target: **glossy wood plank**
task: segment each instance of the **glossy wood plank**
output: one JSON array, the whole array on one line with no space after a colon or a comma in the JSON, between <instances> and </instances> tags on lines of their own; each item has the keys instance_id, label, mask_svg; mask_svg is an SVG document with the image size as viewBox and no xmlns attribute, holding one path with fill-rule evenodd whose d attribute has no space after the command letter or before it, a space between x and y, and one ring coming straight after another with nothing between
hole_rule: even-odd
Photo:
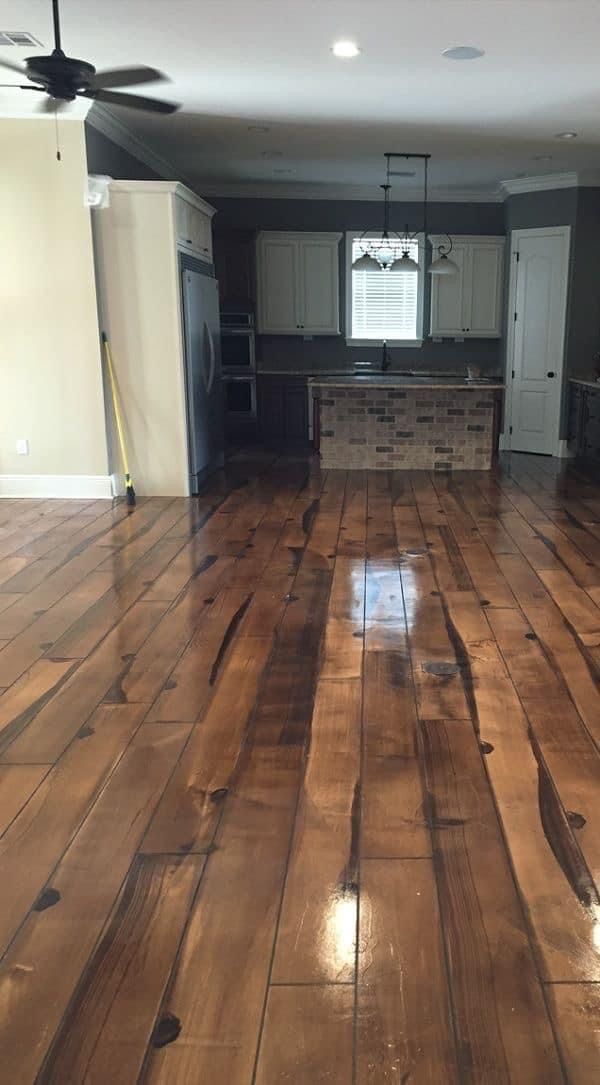
<instances>
[{"instance_id":1,"label":"glossy wood plank","mask_svg":"<svg viewBox=\"0 0 600 1085\"><path fill-rule=\"evenodd\" d=\"M297 789L299 760L296 748L256 748L228 799L215 853L211 856L192 913L172 983L165 1000L165 1007L183 1023L179 1038L162 1048L152 1050L142 1081L175 1085L207 1079L219 1085L250 1081L255 1060Z\"/></svg>"},{"instance_id":2,"label":"glossy wood plank","mask_svg":"<svg viewBox=\"0 0 600 1085\"><path fill-rule=\"evenodd\" d=\"M434 872L431 860L372 861L363 863L361 877L360 942L358 987L357 1080L366 1085L378 1085L382 1082L403 1081L436 1085L442 1081L451 1085L459 1080Z\"/></svg>"},{"instance_id":3,"label":"glossy wood plank","mask_svg":"<svg viewBox=\"0 0 600 1085\"><path fill-rule=\"evenodd\" d=\"M143 715L139 708L126 706L100 708L91 721L86 734L80 735L61 760L49 773L0 841L0 876L3 886L3 906L0 918L0 946L5 949L68 843L117 763Z\"/></svg>"},{"instance_id":4,"label":"glossy wood plank","mask_svg":"<svg viewBox=\"0 0 600 1085\"><path fill-rule=\"evenodd\" d=\"M148 715L148 721L196 721L212 696L218 672L224 665L228 650L246 615L254 596L243 589L224 589L219 592L212 603L208 603L208 596L204 608L198 608L197 620L198 627L156 698Z\"/></svg>"},{"instance_id":5,"label":"glossy wood plank","mask_svg":"<svg viewBox=\"0 0 600 1085\"><path fill-rule=\"evenodd\" d=\"M354 991L349 987L337 986L272 987L269 992L262 1040L256 1075L256 1085L287 1085L290 1081L302 1085L329 1085L333 1082L348 1083L352 1082L352 1053L354 1002Z\"/></svg>"},{"instance_id":6,"label":"glossy wood plank","mask_svg":"<svg viewBox=\"0 0 600 1085\"><path fill-rule=\"evenodd\" d=\"M559 1035L569 1082L573 1085L593 1085L598 1079L600 1064L600 984L552 984L547 987L547 995L553 1019Z\"/></svg>"},{"instance_id":7,"label":"glossy wood plank","mask_svg":"<svg viewBox=\"0 0 600 1085\"><path fill-rule=\"evenodd\" d=\"M538 741L535 723L526 716L487 623L488 614L479 607L477 601L461 595L449 601L451 613L468 655L469 677L473 684L480 738L485 752L485 763L501 819L518 884L534 934L542 972L547 980L600 979L600 954L595 944L595 914L593 881L582 854L580 833L572 830L556 789L562 792L563 772L555 775L556 759L547 755L546 742ZM515 611L488 612L493 629L505 617L515 629ZM556 696L550 680L549 695ZM519 644L515 630L514 643Z\"/></svg>"},{"instance_id":8,"label":"glossy wood plank","mask_svg":"<svg viewBox=\"0 0 600 1085\"><path fill-rule=\"evenodd\" d=\"M167 981L204 863L201 857L136 857L113 913L76 989L37 1081L41 1085L63 1085L68 1081L109 1081L117 1085L128 1085L137 1080L156 1021Z\"/></svg>"},{"instance_id":9,"label":"glossy wood plank","mask_svg":"<svg viewBox=\"0 0 600 1085\"><path fill-rule=\"evenodd\" d=\"M189 743L156 810L143 845L144 853L184 853L206 851L211 845L222 810L221 804L231 779L257 697L260 680L271 649L270 638L241 638L235 645L206 714L194 730Z\"/></svg>"},{"instance_id":10,"label":"glossy wood plank","mask_svg":"<svg viewBox=\"0 0 600 1085\"><path fill-rule=\"evenodd\" d=\"M578 812L584 823L576 833L577 845L587 862L593 879L600 883L600 843L595 822L595 816L600 788L600 753L591 741L561 680L543 653L537 641L528 639L526 622L520 622L517 614L510 615L510 620L499 615L489 615L499 644L507 661L509 671L528 717L531 729L565 809L569 812Z\"/></svg>"},{"instance_id":11,"label":"glossy wood plank","mask_svg":"<svg viewBox=\"0 0 600 1085\"><path fill-rule=\"evenodd\" d=\"M26 804L44 778L51 766L39 765L0 765L0 835L2 835Z\"/></svg>"},{"instance_id":12,"label":"glossy wood plank","mask_svg":"<svg viewBox=\"0 0 600 1085\"><path fill-rule=\"evenodd\" d=\"M46 762L56 761L99 703L114 685L119 683L130 665L132 658L161 616L165 604L157 603L141 603L126 614L124 619L89 657L75 669L51 700L45 704L2 754L2 759L9 763Z\"/></svg>"},{"instance_id":13,"label":"glossy wood plank","mask_svg":"<svg viewBox=\"0 0 600 1085\"><path fill-rule=\"evenodd\" d=\"M33 1082L114 903L143 834L155 795L161 792L190 729L182 725L143 725L54 872L48 888L54 891L42 908L31 911L0 967L0 1061L9 1081ZM118 706L109 710L113 717L130 718L140 710L134 706Z\"/></svg>"},{"instance_id":14,"label":"glossy wood plank","mask_svg":"<svg viewBox=\"0 0 600 1085\"><path fill-rule=\"evenodd\" d=\"M52 660L42 660L37 663L0 696L0 757L13 741L59 689L63 686L75 666L72 661Z\"/></svg>"},{"instance_id":15,"label":"glossy wood plank","mask_svg":"<svg viewBox=\"0 0 600 1085\"><path fill-rule=\"evenodd\" d=\"M562 1081L562 1074L517 895L472 725L461 721L422 721L424 766L429 799L443 933L446 947L462 1078L467 1082L524 1080L541 1084Z\"/></svg>"},{"instance_id":16,"label":"glossy wood plank","mask_svg":"<svg viewBox=\"0 0 600 1085\"><path fill-rule=\"evenodd\" d=\"M53 646L60 636L111 587L112 579L109 573L94 572L35 620L0 651L0 685L11 685L29 667L46 653L52 652Z\"/></svg>"},{"instance_id":17,"label":"glossy wood plank","mask_svg":"<svg viewBox=\"0 0 600 1085\"><path fill-rule=\"evenodd\" d=\"M308 750L282 908L273 967L273 981L280 983L350 982L355 973L360 783L360 729L361 695L360 682L321 680L317 689Z\"/></svg>"},{"instance_id":18,"label":"glossy wood plank","mask_svg":"<svg viewBox=\"0 0 600 1085\"><path fill-rule=\"evenodd\" d=\"M146 602L144 596L146 589L163 569L181 544L181 539L165 538L154 544L121 578L118 573L112 574L113 586L70 627L52 646L51 655L60 658L84 659L125 616L128 610L138 601Z\"/></svg>"},{"instance_id":19,"label":"glossy wood plank","mask_svg":"<svg viewBox=\"0 0 600 1085\"><path fill-rule=\"evenodd\" d=\"M417 722L410 662L405 637L399 641L395 651L370 650L372 642L370 638L377 636L381 622L369 629L365 655L363 721L364 749L362 775L362 856L389 857L426 856L431 853L431 843L424 809L422 784L418 751Z\"/></svg>"}]
</instances>

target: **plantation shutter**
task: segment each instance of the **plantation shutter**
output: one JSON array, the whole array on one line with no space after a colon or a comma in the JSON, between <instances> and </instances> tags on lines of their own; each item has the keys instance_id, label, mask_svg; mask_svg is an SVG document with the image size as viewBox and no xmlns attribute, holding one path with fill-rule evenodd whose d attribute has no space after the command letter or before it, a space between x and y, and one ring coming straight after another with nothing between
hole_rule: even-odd
<instances>
[{"instance_id":1,"label":"plantation shutter","mask_svg":"<svg viewBox=\"0 0 600 1085\"><path fill-rule=\"evenodd\" d=\"M384 271L378 270L352 271L352 338L363 339L417 339L417 310L419 273L411 272ZM356 237L352 244L352 261L360 256L364 249ZM416 239L408 245L409 255L416 261L419 257L419 247ZM390 244L399 258L404 248L396 241Z\"/></svg>"}]
</instances>

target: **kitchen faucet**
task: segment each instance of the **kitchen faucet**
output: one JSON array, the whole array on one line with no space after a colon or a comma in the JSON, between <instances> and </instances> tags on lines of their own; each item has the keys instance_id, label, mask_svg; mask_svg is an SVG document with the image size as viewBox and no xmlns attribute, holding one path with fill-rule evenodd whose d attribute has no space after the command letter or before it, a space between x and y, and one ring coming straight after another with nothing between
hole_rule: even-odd
<instances>
[{"instance_id":1,"label":"kitchen faucet","mask_svg":"<svg viewBox=\"0 0 600 1085\"><path fill-rule=\"evenodd\" d=\"M384 338L382 348L381 370L383 374L390 368L391 362L387 346L387 342Z\"/></svg>"}]
</instances>

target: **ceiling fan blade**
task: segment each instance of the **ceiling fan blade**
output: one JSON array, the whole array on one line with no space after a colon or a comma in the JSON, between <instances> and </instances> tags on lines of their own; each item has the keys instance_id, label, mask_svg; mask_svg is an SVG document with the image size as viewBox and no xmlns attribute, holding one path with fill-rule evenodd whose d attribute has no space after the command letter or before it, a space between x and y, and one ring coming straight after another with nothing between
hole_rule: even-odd
<instances>
[{"instance_id":1,"label":"ceiling fan blade","mask_svg":"<svg viewBox=\"0 0 600 1085\"><path fill-rule=\"evenodd\" d=\"M180 108L179 104L156 99L99 89L80 92L80 95L101 102L111 105L125 106L133 109L165 114L172 114Z\"/></svg>"},{"instance_id":2,"label":"ceiling fan blade","mask_svg":"<svg viewBox=\"0 0 600 1085\"><path fill-rule=\"evenodd\" d=\"M22 77L27 77L27 73L25 68L20 65L4 59L0 59L0 67L2 67L17 73Z\"/></svg>"},{"instance_id":3,"label":"ceiling fan blade","mask_svg":"<svg viewBox=\"0 0 600 1085\"><path fill-rule=\"evenodd\" d=\"M45 88L38 86L33 85L5 84L0 84L0 88L5 89L10 89L31 90L40 92L44 92Z\"/></svg>"},{"instance_id":4,"label":"ceiling fan blade","mask_svg":"<svg viewBox=\"0 0 600 1085\"><path fill-rule=\"evenodd\" d=\"M91 86L92 90L131 86L154 82L167 81L167 76L158 70L150 67L142 66L112 69L97 72L93 79Z\"/></svg>"}]
</instances>

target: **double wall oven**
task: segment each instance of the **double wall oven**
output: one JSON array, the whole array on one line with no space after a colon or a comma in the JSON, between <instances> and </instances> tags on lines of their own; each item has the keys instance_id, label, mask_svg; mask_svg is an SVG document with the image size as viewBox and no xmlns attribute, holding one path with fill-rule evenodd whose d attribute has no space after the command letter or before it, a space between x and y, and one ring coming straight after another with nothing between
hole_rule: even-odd
<instances>
[{"instance_id":1,"label":"double wall oven","mask_svg":"<svg viewBox=\"0 0 600 1085\"><path fill-rule=\"evenodd\" d=\"M221 314L221 344L222 374L226 419L229 423L242 422L253 422L256 418L256 371L254 314L246 312L226 312Z\"/></svg>"}]
</instances>

